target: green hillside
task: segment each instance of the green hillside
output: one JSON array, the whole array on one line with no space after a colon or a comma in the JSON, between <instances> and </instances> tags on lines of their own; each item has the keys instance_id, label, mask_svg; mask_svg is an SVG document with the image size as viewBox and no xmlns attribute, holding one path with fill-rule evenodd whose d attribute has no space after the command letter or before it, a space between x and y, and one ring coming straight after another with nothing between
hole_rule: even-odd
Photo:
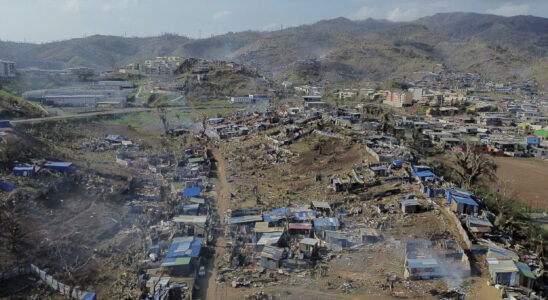
<instances>
[{"instance_id":1,"label":"green hillside","mask_svg":"<svg viewBox=\"0 0 548 300\"><path fill-rule=\"evenodd\" d=\"M44 108L39 105L19 97L13 95L5 91L0 90L0 119L23 118L32 118L36 117L47 116L48 112Z\"/></svg>"}]
</instances>

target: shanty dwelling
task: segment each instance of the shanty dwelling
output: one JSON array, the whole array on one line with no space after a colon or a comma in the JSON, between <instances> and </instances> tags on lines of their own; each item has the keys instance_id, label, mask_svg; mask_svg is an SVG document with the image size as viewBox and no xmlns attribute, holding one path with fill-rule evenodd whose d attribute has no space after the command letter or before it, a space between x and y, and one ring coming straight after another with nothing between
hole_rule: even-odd
<instances>
[{"instance_id":1,"label":"shanty dwelling","mask_svg":"<svg viewBox=\"0 0 548 300\"><path fill-rule=\"evenodd\" d=\"M319 240L314 238L304 238L300 240L299 245L299 249L303 256L303 258L311 258L316 256L317 254L319 244Z\"/></svg>"},{"instance_id":2,"label":"shanty dwelling","mask_svg":"<svg viewBox=\"0 0 548 300\"><path fill-rule=\"evenodd\" d=\"M344 190L344 186L340 179L341 178L332 178L331 181L332 187L335 192L340 192Z\"/></svg>"},{"instance_id":3,"label":"shanty dwelling","mask_svg":"<svg viewBox=\"0 0 548 300\"><path fill-rule=\"evenodd\" d=\"M200 208L200 204L185 204L182 209L184 214L187 215L199 215Z\"/></svg>"},{"instance_id":4,"label":"shanty dwelling","mask_svg":"<svg viewBox=\"0 0 548 300\"><path fill-rule=\"evenodd\" d=\"M66 174L71 174L75 172L75 170L71 162L46 162L43 166L43 168L55 171Z\"/></svg>"},{"instance_id":5,"label":"shanty dwelling","mask_svg":"<svg viewBox=\"0 0 548 300\"><path fill-rule=\"evenodd\" d=\"M371 228L360 228L360 233L362 236L362 241L365 243L375 243L381 241L383 238L383 236L378 233L375 229Z\"/></svg>"},{"instance_id":6,"label":"shanty dwelling","mask_svg":"<svg viewBox=\"0 0 548 300\"><path fill-rule=\"evenodd\" d=\"M472 198L474 197L473 193L463 189L458 188L455 188L451 189L447 189L445 192L445 196L449 204L450 202L451 204L452 197L455 196L463 197L468 198Z\"/></svg>"},{"instance_id":7,"label":"shanty dwelling","mask_svg":"<svg viewBox=\"0 0 548 300\"><path fill-rule=\"evenodd\" d=\"M477 217L470 216L466 216L465 223L468 230L469 231L473 234L478 234L489 233L492 231L493 227L492 223L489 220Z\"/></svg>"},{"instance_id":8,"label":"shanty dwelling","mask_svg":"<svg viewBox=\"0 0 548 300\"><path fill-rule=\"evenodd\" d=\"M514 287L519 285L519 270L515 264L513 260L506 260L488 259L489 272L494 283L506 286Z\"/></svg>"},{"instance_id":9,"label":"shanty dwelling","mask_svg":"<svg viewBox=\"0 0 548 300\"><path fill-rule=\"evenodd\" d=\"M376 176L386 176L388 168L384 165L377 165L379 166L374 166L370 167L370 168Z\"/></svg>"},{"instance_id":10,"label":"shanty dwelling","mask_svg":"<svg viewBox=\"0 0 548 300\"><path fill-rule=\"evenodd\" d=\"M203 241L202 238L191 236L184 236L182 237L176 237L172 239L172 244L168 251L166 257L162 262L161 266L167 269L171 274L179 276L189 276L193 270L195 270L199 264L199 258Z\"/></svg>"},{"instance_id":11,"label":"shanty dwelling","mask_svg":"<svg viewBox=\"0 0 548 300\"><path fill-rule=\"evenodd\" d=\"M36 172L35 171L35 167L33 166L20 165L16 165L13 169L13 174L16 176L34 176Z\"/></svg>"},{"instance_id":12,"label":"shanty dwelling","mask_svg":"<svg viewBox=\"0 0 548 300\"><path fill-rule=\"evenodd\" d=\"M316 211L308 209L298 209L293 212L293 217L295 221L302 222L309 222L316 218Z\"/></svg>"},{"instance_id":13,"label":"shanty dwelling","mask_svg":"<svg viewBox=\"0 0 548 300\"><path fill-rule=\"evenodd\" d=\"M539 145L541 142L541 138L537 136L533 135L530 135L525 137L525 142L529 145Z\"/></svg>"},{"instance_id":14,"label":"shanty dwelling","mask_svg":"<svg viewBox=\"0 0 548 300\"><path fill-rule=\"evenodd\" d=\"M340 223L338 219L333 217L328 217L330 218L319 218L313 219L314 231L316 235L317 236L322 239L326 238L325 237L325 231L328 230L338 230L340 227Z\"/></svg>"},{"instance_id":15,"label":"shanty dwelling","mask_svg":"<svg viewBox=\"0 0 548 300\"><path fill-rule=\"evenodd\" d=\"M192 267L192 257L173 257L171 258L166 258L162 260L161 267L167 270L171 274L175 276L191 276L193 268Z\"/></svg>"},{"instance_id":16,"label":"shanty dwelling","mask_svg":"<svg viewBox=\"0 0 548 300\"><path fill-rule=\"evenodd\" d=\"M432 172L429 170L425 170L423 171L415 172L414 175L414 177L418 179L421 182L431 182L435 181L436 177L436 175Z\"/></svg>"},{"instance_id":17,"label":"shanty dwelling","mask_svg":"<svg viewBox=\"0 0 548 300\"><path fill-rule=\"evenodd\" d=\"M532 272L530 268L527 264L520 262L516 261L515 264L516 266L519 270L519 286L531 289L533 288L536 278L536 277Z\"/></svg>"},{"instance_id":18,"label":"shanty dwelling","mask_svg":"<svg viewBox=\"0 0 548 300\"><path fill-rule=\"evenodd\" d=\"M417 200L411 199L405 200L407 199L401 199L403 200L398 200L398 203L403 213L416 213L420 211L421 209L421 205Z\"/></svg>"},{"instance_id":19,"label":"shanty dwelling","mask_svg":"<svg viewBox=\"0 0 548 300\"><path fill-rule=\"evenodd\" d=\"M278 269L280 266L280 262L283 257L285 253L284 249L272 246L265 246L263 250L260 255L261 259L260 257L259 266L260 266L266 269Z\"/></svg>"},{"instance_id":20,"label":"shanty dwelling","mask_svg":"<svg viewBox=\"0 0 548 300\"><path fill-rule=\"evenodd\" d=\"M154 276L149 278L149 279L145 284L145 286L151 295L158 295L162 292L160 291L164 291L167 289L171 282L171 277L158 277ZM155 299L159 299L159 297L157 298L153 298Z\"/></svg>"},{"instance_id":21,"label":"shanty dwelling","mask_svg":"<svg viewBox=\"0 0 548 300\"><path fill-rule=\"evenodd\" d=\"M268 222L266 220L263 222L256 222L253 230L255 234L254 235L255 238L260 239L261 237L264 233L282 232L286 231L284 227L270 227Z\"/></svg>"},{"instance_id":22,"label":"shanty dwelling","mask_svg":"<svg viewBox=\"0 0 548 300\"><path fill-rule=\"evenodd\" d=\"M311 223L289 223L288 228L289 233L292 237L299 238L310 237L312 236L313 228Z\"/></svg>"},{"instance_id":23,"label":"shanty dwelling","mask_svg":"<svg viewBox=\"0 0 548 300\"><path fill-rule=\"evenodd\" d=\"M258 241L257 241L255 235L252 239L254 243L254 250L257 252L262 252L265 247L268 246L273 246L275 247L282 246L282 241L281 241L284 234L282 230L277 232L271 232L263 233Z\"/></svg>"},{"instance_id":24,"label":"shanty dwelling","mask_svg":"<svg viewBox=\"0 0 548 300\"><path fill-rule=\"evenodd\" d=\"M440 266L438 262L435 258L416 258L414 259L406 259L405 267L405 271L404 278L409 279L431 279L443 277L440 273Z\"/></svg>"},{"instance_id":25,"label":"shanty dwelling","mask_svg":"<svg viewBox=\"0 0 548 300\"><path fill-rule=\"evenodd\" d=\"M312 201L311 205L311 209L312 209L317 212L316 213L320 215L329 216L331 213L331 209L330 205L326 202L322 201Z\"/></svg>"},{"instance_id":26,"label":"shanty dwelling","mask_svg":"<svg viewBox=\"0 0 548 300\"><path fill-rule=\"evenodd\" d=\"M188 198L192 197L196 197L200 195L201 189L201 188L197 186L195 187L190 187L183 190L183 197L188 197Z\"/></svg>"},{"instance_id":27,"label":"shanty dwelling","mask_svg":"<svg viewBox=\"0 0 548 300\"><path fill-rule=\"evenodd\" d=\"M519 256L514 252L510 250L497 246L494 244L490 244L488 247L487 257L486 255L487 260L513 260L517 261L519 260Z\"/></svg>"},{"instance_id":28,"label":"shanty dwelling","mask_svg":"<svg viewBox=\"0 0 548 300\"><path fill-rule=\"evenodd\" d=\"M325 240L327 248L334 251L339 251L339 252L346 248L353 246L354 244L350 239L348 235L342 232L336 231L326 230L325 233Z\"/></svg>"},{"instance_id":29,"label":"shanty dwelling","mask_svg":"<svg viewBox=\"0 0 548 300\"><path fill-rule=\"evenodd\" d=\"M179 228L183 229L185 227L190 229L186 231L189 235L204 236L206 232L207 222L207 216L184 215L180 215L173 218L173 221L177 224Z\"/></svg>"},{"instance_id":30,"label":"shanty dwelling","mask_svg":"<svg viewBox=\"0 0 548 300\"><path fill-rule=\"evenodd\" d=\"M457 214L459 214L476 215L478 212L479 206L477 202L470 198L466 197L453 196L452 198L451 205L451 210Z\"/></svg>"}]
</instances>

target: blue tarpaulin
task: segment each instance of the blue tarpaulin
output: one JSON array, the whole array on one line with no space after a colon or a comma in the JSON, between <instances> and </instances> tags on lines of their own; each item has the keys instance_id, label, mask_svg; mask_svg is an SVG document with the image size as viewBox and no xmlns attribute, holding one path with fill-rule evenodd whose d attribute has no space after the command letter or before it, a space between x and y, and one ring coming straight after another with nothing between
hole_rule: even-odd
<instances>
[{"instance_id":1,"label":"blue tarpaulin","mask_svg":"<svg viewBox=\"0 0 548 300\"><path fill-rule=\"evenodd\" d=\"M92 292L89 292L87 293L80 299L85 300L96 300L97 298L96 299L96 294Z\"/></svg>"},{"instance_id":2,"label":"blue tarpaulin","mask_svg":"<svg viewBox=\"0 0 548 300\"><path fill-rule=\"evenodd\" d=\"M296 212L294 216L295 220L299 221L306 220L310 220L315 218L316 216L316 212L311 210L306 210L308 211L300 211Z\"/></svg>"},{"instance_id":3,"label":"blue tarpaulin","mask_svg":"<svg viewBox=\"0 0 548 300\"><path fill-rule=\"evenodd\" d=\"M433 172L426 170L428 171L422 171L415 173L415 176L420 178L422 180L424 178L435 177L435 174Z\"/></svg>"},{"instance_id":4,"label":"blue tarpaulin","mask_svg":"<svg viewBox=\"0 0 548 300\"><path fill-rule=\"evenodd\" d=\"M10 192L18 188L7 183L0 180L0 189L2 189L2 190Z\"/></svg>"},{"instance_id":5,"label":"blue tarpaulin","mask_svg":"<svg viewBox=\"0 0 548 300\"><path fill-rule=\"evenodd\" d=\"M338 219L336 218L330 217L332 218L317 218L313 220L314 227L333 227L337 228L340 227L340 223Z\"/></svg>"},{"instance_id":6,"label":"blue tarpaulin","mask_svg":"<svg viewBox=\"0 0 548 300\"><path fill-rule=\"evenodd\" d=\"M473 199L465 197L461 197L453 196L452 198L455 202L468 205L475 206L479 206L478 203L473 200Z\"/></svg>"},{"instance_id":7,"label":"blue tarpaulin","mask_svg":"<svg viewBox=\"0 0 548 300\"><path fill-rule=\"evenodd\" d=\"M183 196L186 197L192 197L199 196L201 191L201 188L199 187L190 187L192 188L187 188L183 190Z\"/></svg>"},{"instance_id":8,"label":"blue tarpaulin","mask_svg":"<svg viewBox=\"0 0 548 300\"><path fill-rule=\"evenodd\" d=\"M166 256L167 258L180 257L198 257L200 253L203 239L198 237L190 236L186 236L180 237L173 238L173 242Z\"/></svg>"}]
</instances>

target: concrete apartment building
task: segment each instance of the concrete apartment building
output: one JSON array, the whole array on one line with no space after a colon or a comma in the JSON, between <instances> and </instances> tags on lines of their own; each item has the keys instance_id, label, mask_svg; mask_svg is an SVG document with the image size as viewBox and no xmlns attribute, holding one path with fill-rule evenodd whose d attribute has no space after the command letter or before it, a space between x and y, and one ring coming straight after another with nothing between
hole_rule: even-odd
<instances>
[{"instance_id":1,"label":"concrete apartment building","mask_svg":"<svg viewBox=\"0 0 548 300\"><path fill-rule=\"evenodd\" d=\"M392 106L397 107L409 106L413 104L413 93L406 91L390 91L386 94L386 98L384 102L384 103Z\"/></svg>"},{"instance_id":2,"label":"concrete apartment building","mask_svg":"<svg viewBox=\"0 0 548 300\"><path fill-rule=\"evenodd\" d=\"M15 77L16 75L16 73L15 62L11 61L4 60L0 60L0 77L5 77L3 78L11 77Z\"/></svg>"}]
</instances>

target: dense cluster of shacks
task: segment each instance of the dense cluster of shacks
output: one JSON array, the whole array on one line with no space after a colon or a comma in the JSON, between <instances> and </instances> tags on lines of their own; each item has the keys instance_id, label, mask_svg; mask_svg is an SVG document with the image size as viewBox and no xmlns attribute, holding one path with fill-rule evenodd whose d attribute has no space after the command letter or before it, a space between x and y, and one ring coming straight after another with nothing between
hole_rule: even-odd
<instances>
[{"instance_id":1,"label":"dense cluster of shacks","mask_svg":"<svg viewBox=\"0 0 548 300\"><path fill-rule=\"evenodd\" d=\"M266 273L271 278L295 271L313 269L327 259L331 251L351 251L383 240L383 230L391 225L381 219L358 227L352 216L366 209L377 212L379 216L394 214L406 215L432 210L438 214L445 214L458 228L459 236L452 239L422 240L408 240L405 247L405 271L402 275L406 280L442 278L449 282L458 281L472 275L471 260L487 263L491 284L504 288L504 292L511 296L538 298L533 291L541 289L546 276L543 263L536 254L525 250L493 226L495 216L487 210L482 200L470 192L459 188L439 177L426 165L417 165L407 146L394 136L378 131L379 120L369 120L362 118L359 109L336 108L306 109L292 107L282 111L267 110L253 113L243 111L223 119L215 119L214 127L221 138L227 139L249 135L268 128L267 138L272 145L279 148L309 134L329 135L335 137L339 135L330 129L317 130L317 122L321 119L332 127L342 126L354 129L353 139L363 144L366 151L377 160L353 167L349 173L332 175L327 188L332 192L339 193L350 192L360 195L352 209L343 209L338 202L320 201L311 198L309 203L271 209L236 210L227 212L225 217L229 225L226 229L227 245L231 251L226 256L222 275L217 278L219 283L231 278L233 287L250 286ZM420 117L395 116L395 124L401 128L408 126L421 126L424 130L446 126L449 122L426 121ZM376 193L367 193L368 189L380 185L388 186L396 182L418 187L415 194L412 189L388 188ZM254 128L245 134L230 135L225 132L242 127ZM378 202L367 202L372 199L391 200ZM456 132L466 136L466 130ZM242 272L236 270L250 270L254 271Z\"/></svg>"},{"instance_id":2,"label":"dense cluster of shacks","mask_svg":"<svg viewBox=\"0 0 548 300\"><path fill-rule=\"evenodd\" d=\"M144 299L192 299L192 292L200 288L195 282L204 256L208 253L203 249L213 241L212 230L215 220L212 210L212 197L206 192L210 187L208 181L211 165L206 147L193 147L184 150L182 157L175 157L174 154L159 153L155 155L141 156L125 154L116 158L120 166L142 170L143 176L131 183L129 189L130 196L126 204L129 208L124 220L127 224L138 224L145 231L146 239L142 245L147 248L147 257L143 260L139 277L141 289L145 290Z\"/></svg>"}]
</instances>

